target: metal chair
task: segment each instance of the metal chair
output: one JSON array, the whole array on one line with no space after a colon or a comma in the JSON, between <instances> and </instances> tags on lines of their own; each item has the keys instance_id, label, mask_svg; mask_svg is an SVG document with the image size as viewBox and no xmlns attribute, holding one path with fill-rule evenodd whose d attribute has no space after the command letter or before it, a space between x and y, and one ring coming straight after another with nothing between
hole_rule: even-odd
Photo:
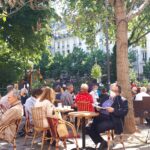
<instances>
[{"instance_id":1,"label":"metal chair","mask_svg":"<svg viewBox=\"0 0 150 150\"><path fill-rule=\"evenodd\" d=\"M13 150L16 150L16 138L19 127L19 126L21 122L21 118L19 119L13 120L7 125L3 125L5 126L0 127L0 134L2 131L3 133L5 129L13 125L16 125L16 131L13 138L13 141L10 143L13 144ZM9 142L7 140L4 141Z\"/></svg>"}]
</instances>

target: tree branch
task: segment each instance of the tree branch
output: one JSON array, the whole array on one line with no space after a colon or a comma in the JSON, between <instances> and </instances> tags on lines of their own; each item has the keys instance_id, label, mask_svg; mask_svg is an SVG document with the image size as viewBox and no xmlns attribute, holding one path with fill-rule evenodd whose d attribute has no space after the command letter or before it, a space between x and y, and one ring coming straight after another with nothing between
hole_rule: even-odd
<instances>
[{"instance_id":1,"label":"tree branch","mask_svg":"<svg viewBox=\"0 0 150 150\"><path fill-rule=\"evenodd\" d=\"M150 33L150 30L146 32L138 38L129 44L131 46L133 44L138 42L139 41L149 33Z\"/></svg>"},{"instance_id":2,"label":"tree branch","mask_svg":"<svg viewBox=\"0 0 150 150\"><path fill-rule=\"evenodd\" d=\"M150 4L150 0L144 0L144 2L139 6L140 7L135 10L136 11L133 10L128 13L127 18L128 21L132 20L133 18L141 14L147 5L148 6Z\"/></svg>"},{"instance_id":3,"label":"tree branch","mask_svg":"<svg viewBox=\"0 0 150 150\"><path fill-rule=\"evenodd\" d=\"M132 37L133 39L136 32L137 28L138 30L140 26L142 29L141 24L144 28L145 24L143 26L142 24L146 17L145 15L141 20L139 19L140 20L138 24L134 27L131 34L129 38L129 41L131 41Z\"/></svg>"}]
</instances>

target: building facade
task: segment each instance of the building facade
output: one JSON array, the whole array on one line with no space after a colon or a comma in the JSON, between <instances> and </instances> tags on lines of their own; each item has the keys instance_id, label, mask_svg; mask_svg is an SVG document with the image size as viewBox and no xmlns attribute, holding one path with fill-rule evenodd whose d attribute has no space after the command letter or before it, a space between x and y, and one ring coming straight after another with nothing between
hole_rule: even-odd
<instances>
[{"instance_id":1,"label":"building facade","mask_svg":"<svg viewBox=\"0 0 150 150\"><path fill-rule=\"evenodd\" d=\"M51 44L50 48L52 55L55 55L55 53L59 53L58 52L63 55L66 55L73 52L73 49L76 47L83 49L84 51L88 51L88 47L86 44L85 40L83 40L76 36L72 36L74 35L68 31L66 25L61 23L60 24L56 24L52 27L53 29L53 36L51 40ZM133 66L133 68L138 75L144 74L143 73L143 67L148 60L149 62L150 56L150 35L149 33L146 37L146 47L144 48L139 47L141 46L130 47L131 50L135 51L136 59L136 61L132 64ZM105 52L106 52L105 37L105 35L101 32L99 32L96 36L96 46ZM109 48L111 53L114 44L113 43L109 43Z\"/></svg>"}]
</instances>

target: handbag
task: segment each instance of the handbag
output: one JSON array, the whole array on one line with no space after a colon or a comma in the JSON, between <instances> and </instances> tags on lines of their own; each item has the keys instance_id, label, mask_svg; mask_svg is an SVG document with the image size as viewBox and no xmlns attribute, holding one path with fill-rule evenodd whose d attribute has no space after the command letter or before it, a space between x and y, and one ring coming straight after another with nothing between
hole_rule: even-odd
<instances>
[{"instance_id":1,"label":"handbag","mask_svg":"<svg viewBox=\"0 0 150 150\"><path fill-rule=\"evenodd\" d=\"M66 123L61 120L59 120L58 123L57 128L57 132L60 138L66 137L70 136L69 135L66 124L64 124Z\"/></svg>"}]
</instances>

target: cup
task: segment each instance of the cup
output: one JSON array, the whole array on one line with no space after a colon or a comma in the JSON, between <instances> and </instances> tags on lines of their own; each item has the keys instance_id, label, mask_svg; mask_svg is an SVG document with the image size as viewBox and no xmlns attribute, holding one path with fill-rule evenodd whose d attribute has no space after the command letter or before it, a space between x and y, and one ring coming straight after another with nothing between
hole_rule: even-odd
<instances>
[{"instance_id":1,"label":"cup","mask_svg":"<svg viewBox=\"0 0 150 150\"><path fill-rule=\"evenodd\" d=\"M58 107L61 108L62 108L62 103L58 103Z\"/></svg>"},{"instance_id":2,"label":"cup","mask_svg":"<svg viewBox=\"0 0 150 150\"><path fill-rule=\"evenodd\" d=\"M68 109L71 109L71 106L67 106Z\"/></svg>"},{"instance_id":3,"label":"cup","mask_svg":"<svg viewBox=\"0 0 150 150\"><path fill-rule=\"evenodd\" d=\"M64 109L67 109L68 107L69 106L64 106Z\"/></svg>"}]
</instances>

